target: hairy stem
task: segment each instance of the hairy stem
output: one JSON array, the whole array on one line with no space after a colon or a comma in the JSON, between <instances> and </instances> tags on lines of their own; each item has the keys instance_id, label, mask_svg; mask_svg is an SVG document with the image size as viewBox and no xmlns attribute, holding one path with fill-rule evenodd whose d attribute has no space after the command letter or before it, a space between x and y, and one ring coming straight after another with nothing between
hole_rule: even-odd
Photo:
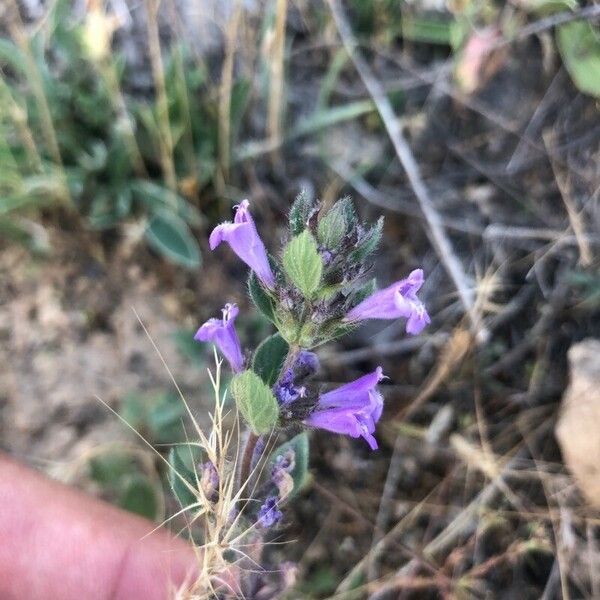
<instances>
[{"instance_id":1,"label":"hairy stem","mask_svg":"<svg viewBox=\"0 0 600 600\"><path fill-rule=\"evenodd\" d=\"M239 490L248 480L250 476L252 468L252 459L254 450L260 438L260 437L248 429L245 435L245 439L241 449L240 459L238 463L237 484Z\"/></svg>"}]
</instances>

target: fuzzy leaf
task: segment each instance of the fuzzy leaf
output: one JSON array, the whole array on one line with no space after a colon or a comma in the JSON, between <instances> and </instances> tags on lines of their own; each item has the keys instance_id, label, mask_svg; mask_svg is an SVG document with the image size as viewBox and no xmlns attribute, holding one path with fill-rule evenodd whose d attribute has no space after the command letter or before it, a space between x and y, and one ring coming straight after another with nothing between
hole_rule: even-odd
<instances>
[{"instance_id":1,"label":"fuzzy leaf","mask_svg":"<svg viewBox=\"0 0 600 600\"><path fill-rule=\"evenodd\" d=\"M249 369L231 379L231 391L240 412L255 434L260 435L269 433L277 423L279 412L278 404L270 389L257 374Z\"/></svg>"},{"instance_id":2,"label":"fuzzy leaf","mask_svg":"<svg viewBox=\"0 0 600 600\"><path fill-rule=\"evenodd\" d=\"M338 283L336 284L332 284L323 286L319 291L317 297L320 300L329 300L345 288L343 283Z\"/></svg>"},{"instance_id":3,"label":"fuzzy leaf","mask_svg":"<svg viewBox=\"0 0 600 600\"><path fill-rule=\"evenodd\" d=\"M302 432L287 442L279 446L272 454L270 460L271 469L278 457L282 456L288 450L293 450L295 457L295 466L291 473L294 484L291 493L285 498L288 500L299 492L306 483L308 475L309 453L309 440L307 432Z\"/></svg>"},{"instance_id":4,"label":"fuzzy leaf","mask_svg":"<svg viewBox=\"0 0 600 600\"><path fill-rule=\"evenodd\" d=\"M375 225L373 225L360 242L356 246L354 250L350 254L349 259L353 262L361 262L367 258L371 254L375 251L382 237L384 218L380 217Z\"/></svg>"},{"instance_id":5,"label":"fuzzy leaf","mask_svg":"<svg viewBox=\"0 0 600 600\"><path fill-rule=\"evenodd\" d=\"M253 360L253 371L258 374L265 383L269 386L274 385L280 373L286 358L289 348L288 343L284 340L280 334L276 333L263 341L258 347L255 352Z\"/></svg>"},{"instance_id":6,"label":"fuzzy leaf","mask_svg":"<svg viewBox=\"0 0 600 600\"><path fill-rule=\"evenodd\" d=\"M188 467L180 454L183 447L172 447L169 453L168 460L170 466L169 473L169 480L172 490L182 507L187 507L197 502L197 498L192 491L189 486L193 489L197 488L198 483L194 471Z\"/></svg>"},{"instance_id":7,"label":"fuzzy leaf","mask_svg":"<svg viewBox=\"0 0 600 600\"><path fill-rule=\"evenodd\" d=\"M251 270L248 280L248 288L249 294L256 308L268 319L272 322L274 322L274 306L271 297L261 284L254 272Z\"/></svg>"},{"instance_id":8,"label":"fuzzy leaf","mask_svg":"<svg viewBox=\"0 0 600 600\"><path fill-rule=\"evenodd\" d=\"M283 308L280 305L275 312L275 320L278 331L285 340L289 343L297 343L298 330L299 326L292 312Z\"/></svg>"},{"instance_id":9,"label":"fuzzy leaf","mask_svg":"<svg viewBox=\"0 0 600 600\"><path fill-rule=\"evenodd\" d=\"M309 216L313 206L313 202L310 198L306 190L302 190L293 203L289 215L289 224L292 235L297 235L304 231Z\"/></svg>"},{"instance_id":10,"label":"fuzzy leaf","mask_svg":"<svg viewBox=\"0 0 600 600\"><path fill-rule=\"evenodd\" d=\"M337 201L342 207L344 211L349 228L350 229L358 225L358 221L352 200L349 196L347 196Z\"/></svg>"},{"instance_id":11,"label":"fuzzy leaf","mask_svg":"<svg viewBox=\"0 0 600 600\"><path fill-rule=\"evenodd\" d=\"M319 222L317 231L319 242L329 249L335 249L343 239L347 232L349 223L347 216L346 202L342 200L336 203L332 208Z\"/></svg>"},{"instance_id":12,"label":"fuzzy leaf","mask_svg":"<svg viewBox=\"0 0 600 600\"><path fill-rule=\"evenodd\" d=\"M318 288L320 284L323 270L323 263L318 251L317 245L313 237L308 231L304 231L289 242L284 251L283 256L283 266L285 271L292 282L303 294L305 297L310 298Z\"/></svg>"}]
</instances>

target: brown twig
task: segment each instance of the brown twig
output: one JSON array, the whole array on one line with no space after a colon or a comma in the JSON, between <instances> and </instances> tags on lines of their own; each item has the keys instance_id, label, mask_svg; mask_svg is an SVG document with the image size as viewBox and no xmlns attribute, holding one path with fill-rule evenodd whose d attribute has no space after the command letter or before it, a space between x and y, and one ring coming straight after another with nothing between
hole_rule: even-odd
<instances>
[{"instance_id":1,"label":"brown twig","mask_svg":"<svg viewBox=\"0 0 600 600\"><path fill-rule=\"evenodd\" d=\"M246 435L245 441L244 442L238 469L237 478L237 485L238 489L247 482L251 472L252 459L254 452L254 450L259 440L259 436L255 434L250 430L249 430Z\"/></svg>"},{"instance_id":2,"label":"brown twig","mask_svg":"<svg viewBox=\"0 0 600 600\"><path fill-rule=\"evenodd\" d=\"M557 186L566 209L571 228L576 238L579 249L581 265L585 267L590 266L593 262L593 255L586 237L585 226L583 216L583 211L578 211L573 201L567 188L567 182L552 159L550 150L553 145L550 134L544 134L542 138L547 149L550 164L554 174Z\"/></svg>"}]
</instances>

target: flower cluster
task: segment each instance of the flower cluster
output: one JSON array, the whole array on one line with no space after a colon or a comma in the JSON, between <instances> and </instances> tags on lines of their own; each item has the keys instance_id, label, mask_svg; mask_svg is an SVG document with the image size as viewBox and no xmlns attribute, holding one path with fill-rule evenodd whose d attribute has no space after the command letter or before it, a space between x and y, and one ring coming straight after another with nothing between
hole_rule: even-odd
<instances>
[{"instance_id":1,"label":"flower cluster","mask_svg":"<svg viewBox=\"0 0 600 600\"><path fill-rule=\"evenodd\" d=\"M216 535L215 540L235 539L231 547L241 554L240 589L266 600L279 597L294 583L297 570L290 562L257 572L266 542L285 525L284 506L311 480L308 468L311 430L319 430L363 440L373 451L378 449L376 429L385 405L380 385L386 377L381 366L354 380L336 387L319 384L320 363L315 349L350 332L368 320L401 320L408 335L418 335L431 321L419 294L424 282L423 269L414 269L405 277L379 290L370 275L374 269L371 257L380 242L384 219L370 226L360 222L349 199L338 200L329 209L301 194L290 208L289 229L280 252L269 254L259 234L247 199L236 206L233 221L219 224L210 234L209 245L213 252L225 244L249 267L248 290L251 301L276 330L253 350L243 348L235 326L240 310L234 303L226 303L219 318L210 318L196 331L195 341L213 343L233 372L226 393L233 398L244 426L235 456L231 456L217 435L208 437L215 448L195 458L195 472L186 474L183 464L174 462L188 486L172 485L182 505L200 506L210 529L219 523L228 529L227 535ZM218 397L219 390L217 377L213 381ZM234 547L243 541L243 550Z\"/></svg>"},{"instance_id":2,"label":"flower cluster","mask_svg":"<svg viewBox=\"0 0 600 600\"><path fill-rule=\"evenodd\" d=\"M406 319L406 333L417 335L431 320L417 294L425 281L422 269L413 270L407 277L377 291L373 281L364 282L371 267L368 258L376 248L382 233L382 220L372 227L366 227L359 222L349 199L340 200L327 212L318 204L301 195L293 205L290 214L290 239L279 262L270 258L250 212L248 199L236 206L233 222L220 223L211 233L209 241L212 251L224 241L250 269L249 291L256 305L273 323L278 331L279 344L262 352L260 359L270 361L269 370L256 368L258 349L252 364L269 389L264 393L275 406L272 428L306 427L317 428L366 440L372 449L378 448L374 433L383 409L383 398L377 387L384 377L381 367L359 379L330 391L323 392L310 381L319 368L318 358L311 349L348 332L363 321L371 319ZM228 362L234 373L243 375L250 364L245 358L235 328L238 309L235 304L225 304L222 319L212 318L202 325L195 336L196 341L212 341ZM254 418L263 407L253 405L253 399L260 395L258 389L246 390L237 386L242 413L253 429L260 430L263 423ZM277 509L272 500L266 500L258 518L264 524L276 521ZM273 382L262 372L276 372ZM246 377L243 381L246 386L253 380Z\"/></svg>"}]
</instances>

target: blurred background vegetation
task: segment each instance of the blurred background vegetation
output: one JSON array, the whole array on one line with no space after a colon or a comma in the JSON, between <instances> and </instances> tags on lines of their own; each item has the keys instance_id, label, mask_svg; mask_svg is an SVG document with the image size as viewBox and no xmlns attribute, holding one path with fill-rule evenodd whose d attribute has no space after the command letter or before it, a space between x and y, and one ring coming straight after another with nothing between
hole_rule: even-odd
<instances>
[{"instance_id":1,"label":"blurred background vegetation","mask_svg":"<svg viewBox=\"0 0 600 600\"><path fill-rule=\"evenodd\" d=\"M243 268L224 252L212 258L207 251L206 235L243 197L250 197L268 246L280 241L282 217L301 188L329 203L350 193L366 217L386 216L384 248L376 272L382 285L423 264L429 279L423 291L434 322L423 337L406 340L399 325L366 327L343 346L323 350L324 382L343 381L379 363L390 376L383 450L375 457L347 440L315 437L314 485L298 502L285 534L298 543L273 550L302 565L297 597L438 597L598 597L598 524L573 485L552 434L568 375L567 350L574 343L599 334L600 130L600 68L599 5L575 0L359 0L316 2L305 0L141 0L4 0L0 7L0 367L0 447L134 511L159 520L172 509L160 466L94 396L99 396L159 450L186 437L182 407L136 316L145 324L188 397L202 415L210 353L190 342L196 326L231 299L246 307ZM250 347L269 327L257 316L241 334ZM393 136L397 128L408 144L409 169Z\"/></svg>"}]
</instances>

